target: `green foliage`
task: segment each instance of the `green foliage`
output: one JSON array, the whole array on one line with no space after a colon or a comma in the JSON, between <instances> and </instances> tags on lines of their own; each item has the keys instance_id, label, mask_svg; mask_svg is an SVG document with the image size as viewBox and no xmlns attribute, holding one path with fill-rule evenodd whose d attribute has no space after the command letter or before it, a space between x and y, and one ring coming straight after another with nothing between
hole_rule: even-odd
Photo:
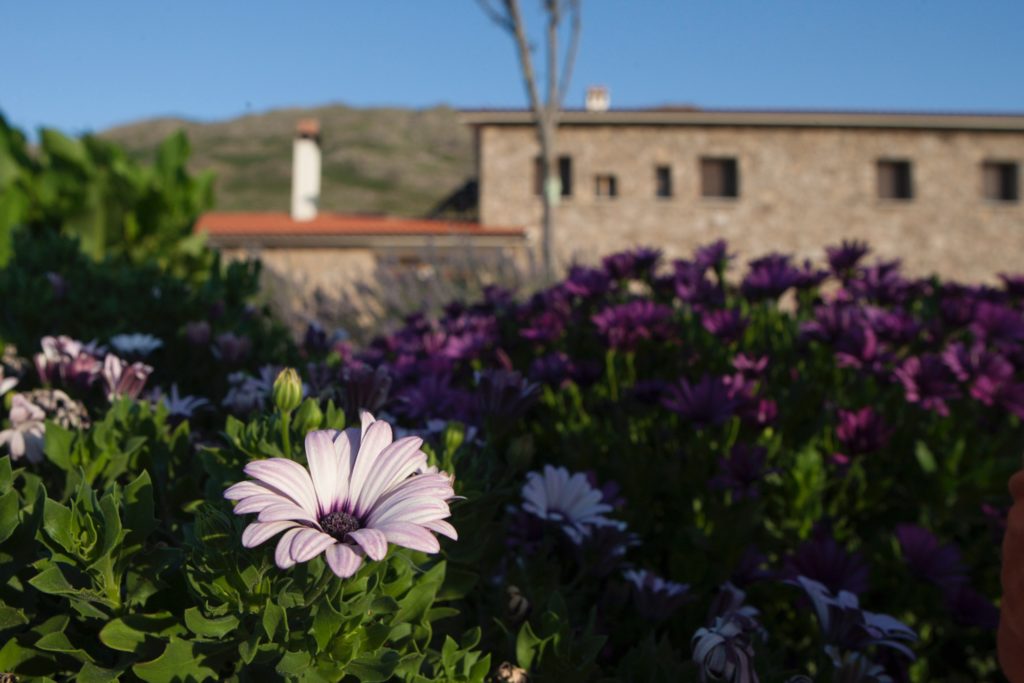
<instances>
[{"instance_id":1,"label":"green foliage","mask_svg":"<svg viewBox=\"0 0 1024 683\"><path fill-rule=\"evenodd\" d=\"M204 248L202 237L192 234L192 227L199 214L213 206L213 175L208 172L194 178L186 171L190 145L182 132L174 133L159 146L154 166L141 166L130 159L118 145L88 134L77 140L50 129L41 130L38 151L31 151L24 135L0 118L0 266L6 263L14 253L12 237L17 230L36 234L54 230L77 239L84 253L98 261L109 258L138 264L152 262L183 277L208 267L213 255Z\"/></svg>"}]
</instances>

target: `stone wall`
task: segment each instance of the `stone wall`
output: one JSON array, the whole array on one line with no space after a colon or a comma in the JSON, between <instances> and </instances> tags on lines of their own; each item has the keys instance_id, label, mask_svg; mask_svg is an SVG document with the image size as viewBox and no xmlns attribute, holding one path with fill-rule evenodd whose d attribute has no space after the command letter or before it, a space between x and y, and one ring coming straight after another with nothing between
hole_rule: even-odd
<instances>
[{"instance_id":1,"label":"stone wall","mask_svg":"<svg viewBox=\"0 0 1024 683\"><path fill-rule=\"evenodd\" d=\"M564 125L559 131L559 153L572 155L574 196L564 198L556 211L556 249L560 260L591 260L611 251L638 245L656 245L672 256L686 256L695 246L725 237L743 261L773 251L792 252L800 258L823 259L823 247L845 238L867 239L877 256L901 258L908 273L941 275L966 280L991 280L998 272L1024 272L1024 204L997 202L982 197L982 161L1024 161L1024 133L834 128ZM479 130L480 216L483 225L527 225L534 242L539 238L540 198L534 194L534 160L539 152L533 129L527 126L482 126ZM738 158L740 191L738 199L701 198L699 160L703 155ZM907 201L878 199L876 165L879 158L909 159L913 164L914 199ZM669 198L655 198L655 166L671 166L674 195ZM595 174L613 174L617 177L618 197L595 197Z\"/></svg>"}]
</instances>

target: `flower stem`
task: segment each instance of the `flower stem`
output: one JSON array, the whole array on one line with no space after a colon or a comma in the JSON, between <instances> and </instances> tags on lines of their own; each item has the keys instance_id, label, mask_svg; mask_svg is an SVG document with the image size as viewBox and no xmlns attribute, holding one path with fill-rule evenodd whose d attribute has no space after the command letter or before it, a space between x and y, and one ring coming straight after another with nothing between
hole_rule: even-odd
<instances>
[{"instance_id":1,"label":"flower stem","mask_svg":"<svg viewBox=\"0 0 1024 683\"><path fill-rule=\"evenodd\" d=\"M281 412L281 435L284 452L287 458L291 458L292 454L290 435L290 412Z\"/></svg>"}]
</instances>

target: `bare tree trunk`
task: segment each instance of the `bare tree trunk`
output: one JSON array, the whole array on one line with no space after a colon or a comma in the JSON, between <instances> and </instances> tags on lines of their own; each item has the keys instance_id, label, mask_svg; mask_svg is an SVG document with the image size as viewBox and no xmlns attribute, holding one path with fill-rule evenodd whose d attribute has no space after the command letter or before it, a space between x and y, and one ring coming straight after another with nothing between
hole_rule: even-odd
<instances>
[{"instance_id":1,"label":"bare tree trunk","mask_svg":"<svg viewBox=\"0 0 1024 683\"><path fill-rule=\"evenodd\" d=\"M556 207L562 194L560 171L557 162L556 134L561 106L573 69L580 31L579 0L544 0L548 19L547 32L547 86L546 101L541 101L518 0L499 0L500 10L491 5L489 0L478 0L478 3L493 20L513 35L516 44L524 82L534 116L540 150L542 182L542 252L544 276L548 283L553 282L555 265L553 237ZM560 78L558 72L558 31L566 5L573 16L569 46Z\"/></svg>"}]
</instances>

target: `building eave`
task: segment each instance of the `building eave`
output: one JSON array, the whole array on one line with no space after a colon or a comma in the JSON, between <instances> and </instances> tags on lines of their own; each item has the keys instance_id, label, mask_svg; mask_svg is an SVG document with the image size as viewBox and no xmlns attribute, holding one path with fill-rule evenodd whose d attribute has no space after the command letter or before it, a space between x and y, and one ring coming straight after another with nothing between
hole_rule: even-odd
<instances>
[{"instance_id":1,"label":"building eave","mask_svg":"<svg viewBox=\"0 0 1024 683\"><path fill-rule=\"evenodd\" d=\"M563 126L649 126L714 127L821 128L900 129L1005 132L1024 132L1024 115L1015 114L944 113L843 112L833 111L782 111L637 109L591 112L580 110L564 110L560 115L559 124ZM462 123L475 127L490 126L527 126L535 124L533 112L526 110L463 110L459 113Z\"/></svg>"}]
</instances>

